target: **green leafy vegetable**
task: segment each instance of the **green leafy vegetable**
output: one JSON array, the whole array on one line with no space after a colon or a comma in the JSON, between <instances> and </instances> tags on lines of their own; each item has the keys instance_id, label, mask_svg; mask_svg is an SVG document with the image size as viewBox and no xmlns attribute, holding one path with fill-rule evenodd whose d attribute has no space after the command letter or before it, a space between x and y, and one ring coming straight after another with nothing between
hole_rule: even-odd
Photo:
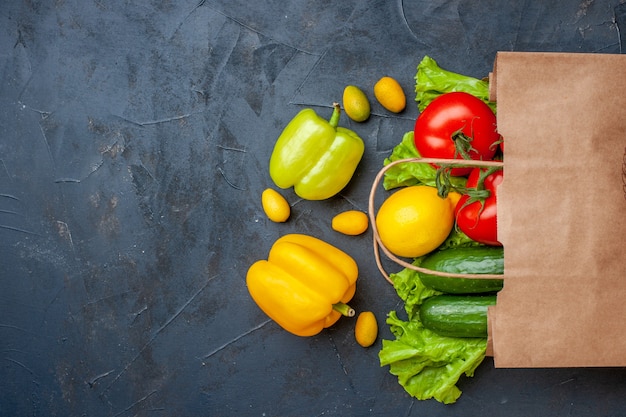
<instances>
[{"instance_id":1,"label":"green leafy vegetable","mask_svg":"<svg viewBox=\"0 0 626 417\"><path fill-rule=\"evenodd\" d=\"M496 103L489 101L489 83L483 80L445 70L439 67L436 61L428 56L425 56L419 64L415 78L416 83L415 88L416 96L415 101L418 102L418 108L421 112L433 100L440 95L448 92L461 91L474 95L490 106L495 114L496 108Z\"/></svg>"},{"instance_id":2,"label":"green leafy vegetable","mask_svg":"<svg viewBox=\"0 0 626 417\"><path fill-rule=\"evenodd\" d=\"M459 379L464 375L471 377L484 358L486 349L486 339L442 337L424 328L419 320L404 321L398 318L396 312L392 310L388 317L387 322L396 337L395 341L383 340L379 358L382 366L390 365L390 373L397 376L399 382L409 394L420 400L434 399L445 404L455 403L462 393L456 385Z\"/></svg>"},{"instance_id":3,"label":"green leafy vegetable","mask_svg":"<svg viewBox=\"0 0 626 417\"><path fill-rule=\"evenodd\" d=\"M438 248L438 250L443 250L458 247L477 246L481 246L482 244L478 242L471 239L464 233L455 225L449 236L446 239Z\"/></svg>"},{"instance_id":4,"label":"green leafy vegetable","mask_svg":"<svg viewBox=\"0 0 626 417\"><path fill-rule=\"evenodd\" d=\"M417 316L417 311L422 302L429 297L442 293L432 289L423 285L417 272L408 268L406 268L397 273L390 274L390 278L398 295L404 302L404 306L409 318ZM425 257L421 257L414 260L413 265L418 266Z\"/></svg>"},{"instance_id":5,"label":"green leafy vegetable","mask_svg":"<svg viewBox=\"0 0 626 417\"><path fill-rule=\"evenodd\" d=\"M383 340L379 358L381 366L389 366L391 374L397 376L399 382L409 394L420 400L434 399L445 404L455 403L462 391L455 385L463 375L469 377L473 376L475 370L482 362L485 356L487 342L486 338L456 338L440 336L424 327L419 319L418 308L425 299L440 293L425 287L421 282L417 272L407 268L396 274L390 276L398 294L404 300L408 321L401 320L395 311L390 312L386 321L396 340ZM419 258L414 264L419 264Z\"/></svg>"},{"instance_id":6,"label":"green leafy vegetable","mask_svg":"<svg viewBox=\"0 0 626 417\"><path fill-rule=\"evenodd\" d=\"M385 174L383 181L383 187L387 190L405 186L422 185L436 186L437 169L430 164L422 163L403 163L390 168ZM405 133L400 143L394 147L390 156L384 160L384 166L399 159L419 158L420 156L414 144L414 135L413 130ZM451 185L461 188L465 186L467 179L464 177L450 177Z\"/></svg>"}]
</instances>

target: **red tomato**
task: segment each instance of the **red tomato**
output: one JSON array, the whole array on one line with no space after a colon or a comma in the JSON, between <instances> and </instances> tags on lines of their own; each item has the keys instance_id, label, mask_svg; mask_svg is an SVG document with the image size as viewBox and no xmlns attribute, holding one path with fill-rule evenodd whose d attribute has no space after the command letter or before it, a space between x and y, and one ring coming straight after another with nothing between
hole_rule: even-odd
<instances>
[{"instance_id":1,"label":"red tomato","mask_svg":"<svg viewBox=\"0 0 626 417\"><path fill-rule=\"evenodd\" d=\"M503 179L503 170L501 169L488 175L484 180L482 189L489 191L489 196L483 200L472 199L471 195L467 194L463 195L457 204L455 210L456 219L458 228L470 238L475 241L488 245L495 246L503 246L497 239L497 188ZM481 174L486 172L486 168L474 168L469 175L467 182L467 189L475 189L479 183Z\"/></svg>"},{"instance_id":2,"label":"red tomato","mask_svg":"<svg viewBox=\"0 0 626 417\"><path fill-rule=\"evenodd\" d=\"M464 92L452 92L443 94L432 101L417 118L414 129L414 140L416 148L422 157L435 158L490 160L495 156L498 145L494 143L500 140L500 136L497 131L495 114L484 102L472 95ZM461 176L468 175L472 168L453 168L450 175Z\"/></svg>"}]
</instances>

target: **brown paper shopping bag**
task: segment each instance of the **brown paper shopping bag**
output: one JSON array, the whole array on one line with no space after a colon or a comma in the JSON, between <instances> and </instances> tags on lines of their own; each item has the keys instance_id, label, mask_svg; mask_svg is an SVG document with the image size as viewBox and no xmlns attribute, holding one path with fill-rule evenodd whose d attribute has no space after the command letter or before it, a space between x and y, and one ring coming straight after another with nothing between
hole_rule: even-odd
<instances>
[{"instance_id":1,"label":"brown paper shopping bag","mask_svg":"<svg viewBox=\"0 0 626 417\"><path fill-rule=\"evenodd\" d=\"M505 141L504 180L498 191L498 236L505 249L505 284L489 314L491 343L496 367L573 367L626 366L626 196L625 192L626 112L626 55L500 52L497 56L491 80L492 93L497 101L498 128Z\"/></svg>"},{"instance_id":2,"label":"brown paper shopping bag","mask_svg":"<svg viewBox=\"0 0 626 417\"><path fill-rule=\"evenodd\" d=\"M395 256L382 244L375 225L374 197L376 188L387 170L400 163L457 163L457 161L422 158L393 161L379 171L373 183L368 206L374 240L374 252L377 265L384 277L391 282L381 263L379 250L398 265L435 275L482 278L504 277L504 288L498 293L496 305L489 310L489 337L487 354L493 356L496 367L520 368L557 367L601 367L626 366L626 55L500 52L497 56L490 84L492 100L496 100L498 129L504 139L504 161L461 161L468 166L504 166L504 180L498 190L498 240L504 244L505 275L477 275L441 273L421 268Z\"/></svg>"}]
</instances>

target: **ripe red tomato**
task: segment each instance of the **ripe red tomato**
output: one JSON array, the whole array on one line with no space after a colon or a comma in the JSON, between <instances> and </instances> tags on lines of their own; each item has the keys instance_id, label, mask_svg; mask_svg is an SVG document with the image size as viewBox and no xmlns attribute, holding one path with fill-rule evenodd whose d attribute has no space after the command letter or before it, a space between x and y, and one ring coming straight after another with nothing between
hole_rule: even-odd
<instances>
[{"instance_id":1,"label":"ripe red tomato","mask_svg":"<svg viewBox=\"0 0 626 417\"><path fill-rule=\"evenodd\" d=\"M473 168L468 177L467 184L467 188L471 190L478 187L489 191L489 196L482 200L473 198L468 194L464 194L456 205L455 212L457 224L458 228L470 238L475 241L492 246L503 246L497 239L497 188L501 183L503 179L503 170L500 169L486 176L482 186L479 185L481 178L481 174L486 175L488 171L484 168Z\"/></svg>"},{"instance_id":2,"label":"ripe red tomato","mask_svg":"<svg viewBox=\"0 0 626 417\"><path fill-rule=\"evenodd\" d=\"M422 157L434 158L490 160L494 157L498 146L495 142L500 141L500 136L497 131L495 114L484 102L472 95L464 92L451 92L443 94L432 101L417 118L414 129L414 140L416 148ZM455 168L451 170L451 175L462 176L469 174L472 168Z\"/></svg>"}]
</instances>

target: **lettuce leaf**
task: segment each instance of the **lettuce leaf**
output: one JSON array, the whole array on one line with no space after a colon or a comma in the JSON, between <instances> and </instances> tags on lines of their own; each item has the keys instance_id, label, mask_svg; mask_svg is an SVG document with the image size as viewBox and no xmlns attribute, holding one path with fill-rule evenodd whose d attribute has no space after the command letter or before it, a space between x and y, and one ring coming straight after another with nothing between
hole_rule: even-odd
<instances>
[{"instance_id":1,"label":"lettuce leaf","mask_svg":"<svg viewBox=\"0 0 626 417\"><path fill-rule=\"evenodd\" d=\"M454 403L461 396L461 391L456 385L458 381L463 375L471 377L476 369L482 362L485 356L487 340L482 338L454 338L440 336L424 328L419 320L415 318L409 321L400 320L395 311L391 311L386 321L397 340L383 340L379 357L381 366L390 365L390 373L398 377L398 381L410 395L420 400L434 399L445 404Z\"/></svg>"},{"instance_id":2,"label":"lettuce leaf","mask_svg":"<svg viewBox=\"0 0 626 417\"><path fill-rule=\"evenodd\" d=\"M437 169L430 164L422 163L403 163L392 167L386 171L383 180L383 187L387 190L404 186L423 185L436 186L436 181ZM397 160L420 157L414 143L414 131L409 131L404 134L401 142L394 147L390 156L384 160L383 164L386 165ZM461 187L465 186L467 179L464 177L451 177L451 185Z\"/></svg>"},{"instance_id":3,"label":"lettuce leaf","mask_svg":"<svg viewBox=\"0 0 626 417\"><path fill-rule=\"evenodd\" d=\"M408 320L400 319L396 311L390 311L386 321L396 340L383 340L379 358L381 366L389 366L390 373L398 377L399 384L412 396L420 400L434 399L445 404L455 403L462 391L455 385L463 375L469 377L473 376L475 370L485 358L487 338L456 338L440 336L424 327L419 318L418 309L425 299L440 293L424 286L419 278L419 273L408 268L390 276L399 297L404 301ZM419 265L420 259L416 259L414 264Z\"/></svg>"},{"instance_id":4,"label":"lettuce leaf","mask_svg":"<svg viewBox=\"0 0 626 417\"><path fill-rule=\"evenodd\" d=\"M482 100L496 113L496 103L489 100L489 85L488 81L479 79L445 70L439 67L436 61L428 56L424 56L422 60L418 65L415 77L415 90L416 94L415 101L418 102L418 108L420 112L437 97L444 93L458 91L466 92L475 96Z\"/></svg>"},{"instance_id":5,"label":"lettuce leaf","mask_svg":"<svg viewBox=\"0 0 626 417\"><path fill-rule=\"evenodd\" d=\"M419 307L425 299L442 293L424 286L419 278L419 273L407 267L399 272L390 274L390 278L398 295L404 302L404 308L410 320L417 315ZM414 260L413 265L419 266L423 257Z\"/></svg>"},{"instance_id":6,"label":"lettuce leaf","mask_svg":"<svg viewBox=\"0 0 626 417\"><path fill-rule=\"evenodd\" d=\"M442 250L457 247L477 246L481 246L482 244L478 242L473 240L460 230L455 223L455 226L448 237L446 239L438 248L438 250Z\"/></svg>"}]
</instances>

